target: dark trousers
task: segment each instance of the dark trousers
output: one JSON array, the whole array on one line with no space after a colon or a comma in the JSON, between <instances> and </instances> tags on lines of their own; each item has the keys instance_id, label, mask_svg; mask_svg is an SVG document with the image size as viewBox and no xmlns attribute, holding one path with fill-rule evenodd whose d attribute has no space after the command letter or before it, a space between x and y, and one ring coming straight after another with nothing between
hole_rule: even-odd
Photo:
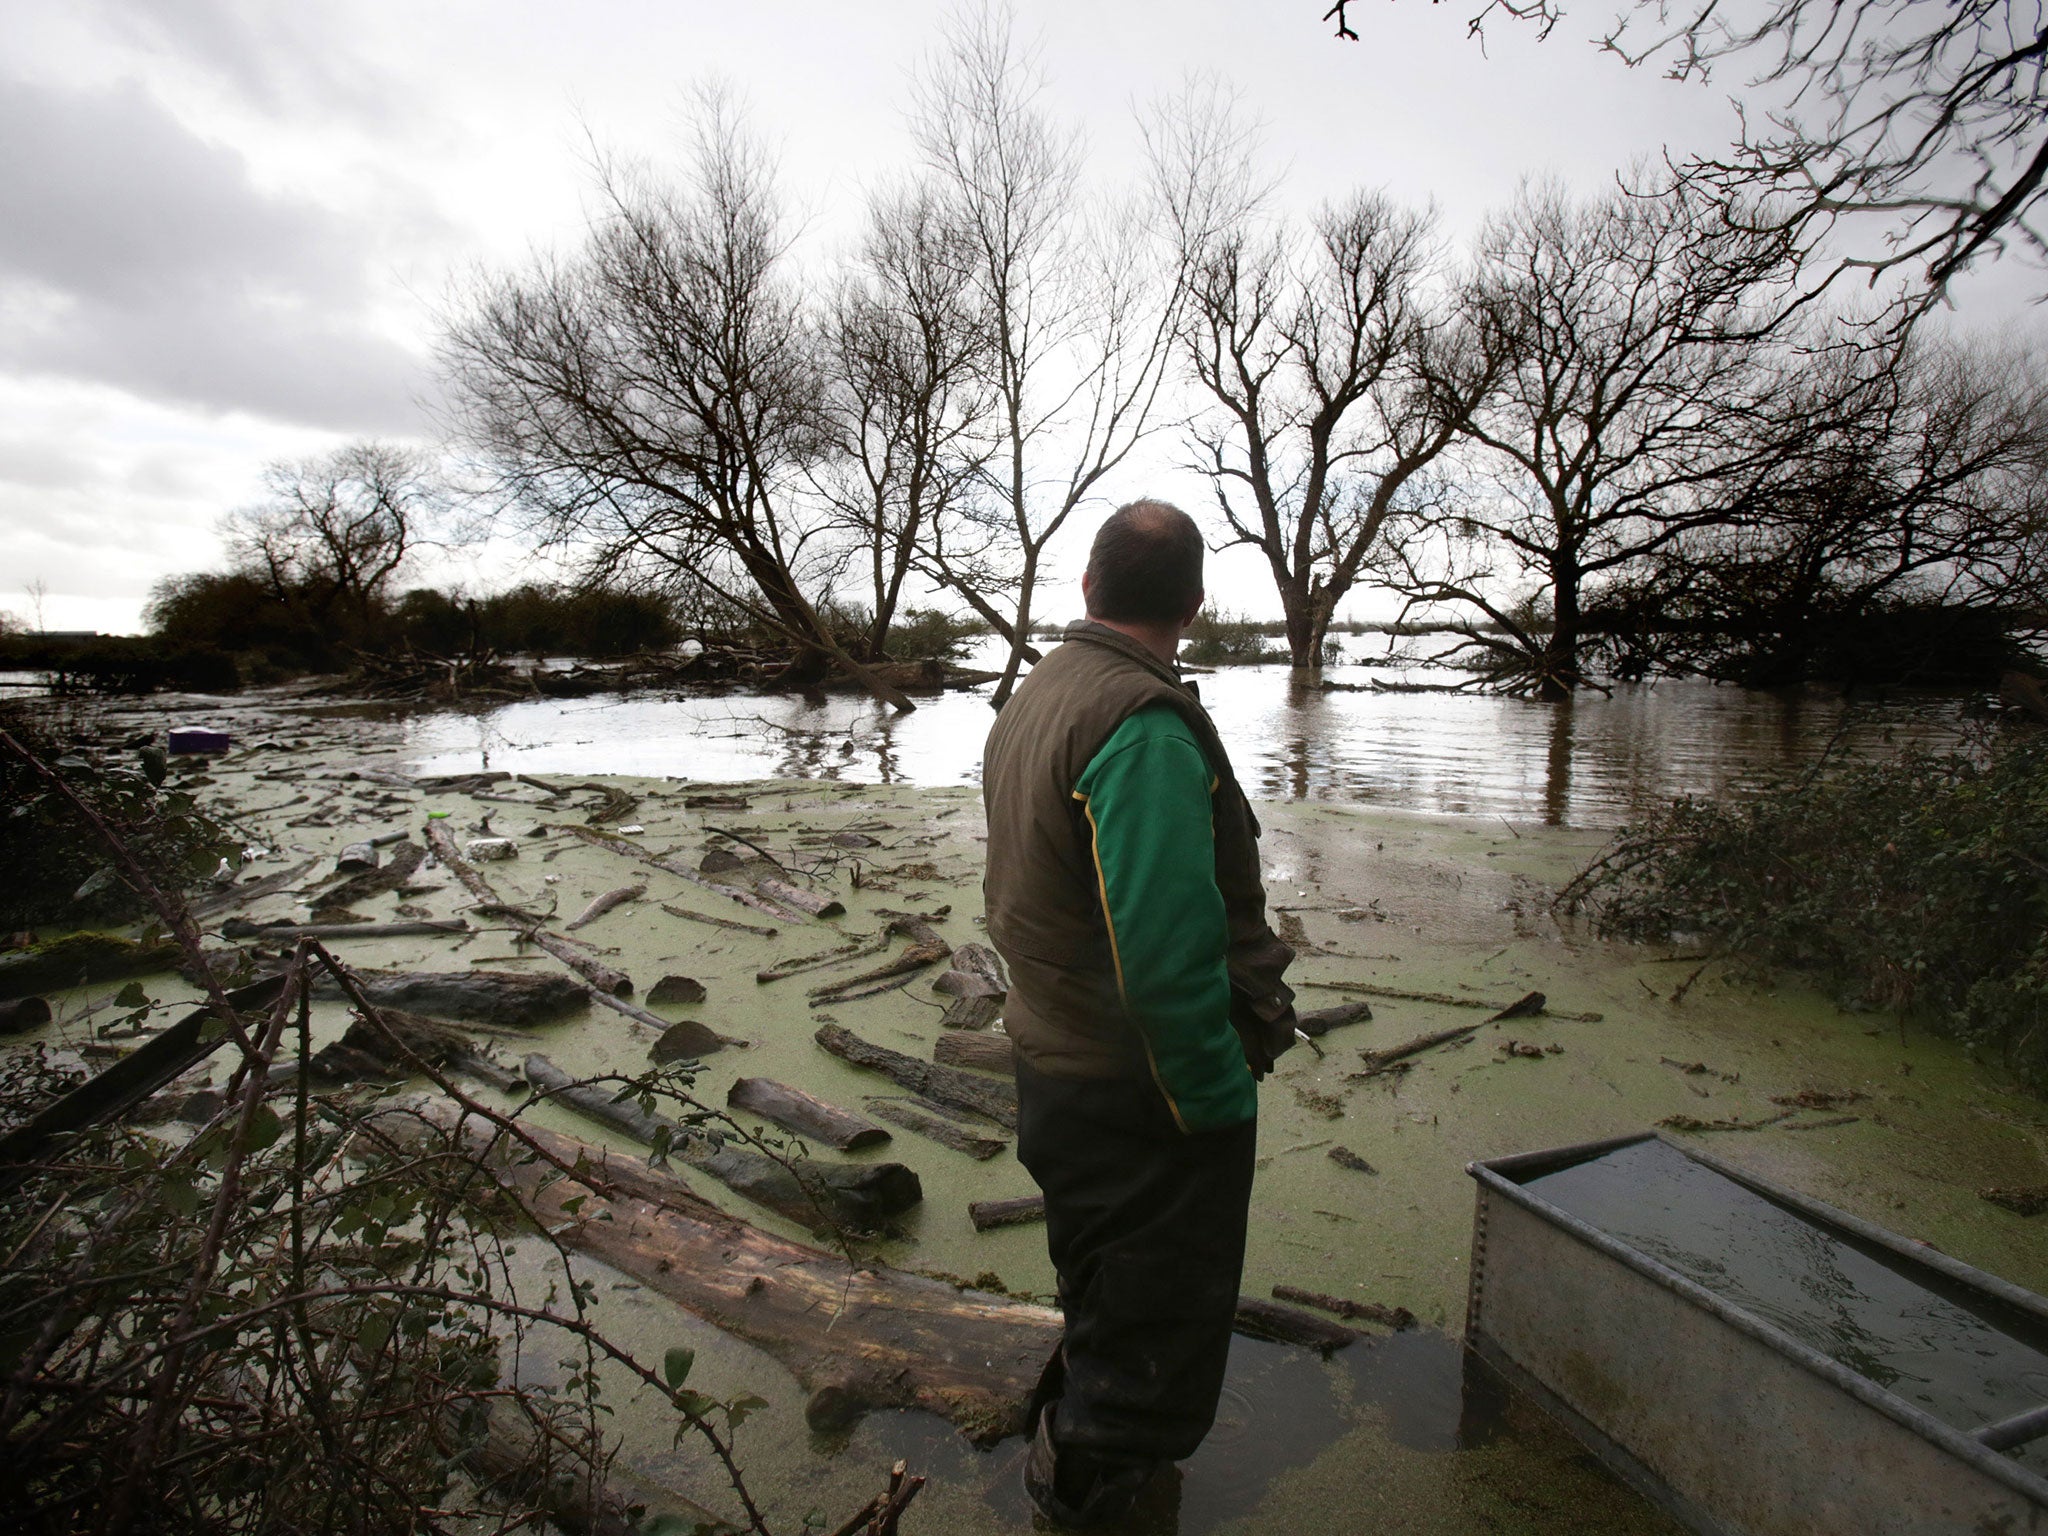
<instances>
[{"instance_id":1,"label":"dark trousers","mask_svg":"<svg viewBox=\"0 0 2048 1536\"><path fill-rule=\"evenodd\" d=\"M1191 1455L1211 1427L1220 1394L1241 1278L1257 1123L1192 1135L1180 1131L1160 1091L1149 1079L1063 1080L1038 1073L1018 1062L1018 1156L1045 1194L1047 1242L1064 1302L1064 1380L1055 1421L1057 1449L1082 1451L1104 1463L1176 1460Z\"/></svg>"}]
</instances>

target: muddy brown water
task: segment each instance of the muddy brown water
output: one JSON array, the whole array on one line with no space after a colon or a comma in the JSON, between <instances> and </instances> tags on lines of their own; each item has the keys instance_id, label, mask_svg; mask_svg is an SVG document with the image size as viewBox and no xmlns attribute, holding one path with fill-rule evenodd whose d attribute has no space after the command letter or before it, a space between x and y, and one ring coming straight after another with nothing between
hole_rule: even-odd
<instances>
[{"instance_id":1,"label":"muddy brown water","mask_svg":"<svg viewBox=\"0 0 2048 1536\"><path fill-rule=\"evenodd\" d=\"M1297 685L1282 666L1225 668L1196 679L1254 799L1319 801L1434 814L1500 816L1557 825L1612 827L1679 794L1719 795L1758 771L1796 769L1830 750L1857 755L1954 744L1981 699L1905 692L1851 699L1820 688L1763 693L1691 681L1628 685L1559 705L1473 694L1320 692ZM933 785L977 783L981 750L991 719L984 690L920 700L915 712L901 717L868 700L846 696L654 695L520 702L480 711L441 710L411 714L404 726L404 748L420 772L449 773L481 769L737 780L783 777ZM1328 681L1358 687L1404 675L1352 666L1331 669Z\"/></svg>"}]
</instances>

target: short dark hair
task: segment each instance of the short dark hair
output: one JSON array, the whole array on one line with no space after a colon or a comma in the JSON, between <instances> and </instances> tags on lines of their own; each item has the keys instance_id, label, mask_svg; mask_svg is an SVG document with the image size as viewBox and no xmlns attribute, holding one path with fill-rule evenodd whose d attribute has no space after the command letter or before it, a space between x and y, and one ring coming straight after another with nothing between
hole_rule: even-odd
<instances>
[{"instance_id":1,"label":"short dark hair","mask_svg":"<svg viewBox=\"0 0 2048 1536\"><path fill-rule=\"evenodd\" d=\"M1092 618L1131 623L1173 623L1185 618L1202 593L1204 542L1195 521L1175 506L1159 500L1141 499L1120 507L1107 518L1095 535L1088 561L1088 614Z\"/></svg>"}]
</instances>

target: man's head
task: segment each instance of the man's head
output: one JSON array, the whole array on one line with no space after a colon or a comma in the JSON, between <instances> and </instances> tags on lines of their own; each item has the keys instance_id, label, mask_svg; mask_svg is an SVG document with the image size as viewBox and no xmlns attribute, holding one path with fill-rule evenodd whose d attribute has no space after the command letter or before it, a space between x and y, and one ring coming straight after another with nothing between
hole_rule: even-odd
<instances>
[{"instance_id":1,"label":"man's head","mask_svg":"<svg viewBox=\"0 0 2048 1536\"><path fill-rule=\"evenodd\" d=\"M1117 509L1100 527L1093 542L1082 586L1089 618L1117 625L1184 628L1199 608L1203 596L1202 575L1205 547L1198 527L1186 513L1162 500L1137 500Z\"/></svg>"}]
</instances>

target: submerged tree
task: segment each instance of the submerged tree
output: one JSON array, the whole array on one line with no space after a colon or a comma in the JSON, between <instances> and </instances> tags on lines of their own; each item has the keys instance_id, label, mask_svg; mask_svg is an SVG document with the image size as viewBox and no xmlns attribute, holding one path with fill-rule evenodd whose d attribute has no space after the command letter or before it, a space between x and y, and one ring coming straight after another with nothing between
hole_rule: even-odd
<instances>
[{"instance_id":1,"label":"submerged tree","mask_svg":"<svg viewBox=\"0 0 2048 1536\"><path fill-rule=\"evenodd\" d=\"M931 574L984 611L1010 646L992 702L999 708L1009 697L1028 649L1037 585L1048 547L1083 504L1156 426L1155 407L1166 378L1177 286L1171 262L1134 204L1115 208L1083 201L1079 138L1046 115L1034 60L1016 43L1007 13L990 8L955 21L919 85L913 131L949 218L964 234L973 299L985 330L987 379L993 402L995 444L984 477L984 524L1010 563L1009 614L991 615L979 587L985 559L964 563L935 544L929 549Z\"/></svg>"},{"instance_id":2,"label":"submerged tree","mask_svg":"<svg viewBox=\"0 0 2048 1536\"><path fill-rule=\"evenodd\" d=\"M1796 253L1785 240L1729 226L1679 187L1577 203L1553 186L1529 186L1489 228L1462 303L1487 352L1506 361L1467 432L1484 455L1444 518L1435 519L1437 564L1413 547L1392 551L1411 603L1459 603L1477 610L1493 627L1466 632L1500 683L1560 698L1584 683L1585 601L1588 588L1653 555L1686 533L1742 514L1730 495L1774 450L1752 427L1778 409L1787 381L1767 319L1778 307L1764 300L1796 270Z\"/></svg>"},{"instance_id":3,"label":"submerged tree","mask_svg":"<svg viewBox=\"0 0 2048 1536\"><path fill-rule=\"evenodd\" d=\"M603 177L604 214L577 255L483 280L443 339L443 355L460 431L497 471L500 492L550 543L577 548L594 579L639 578L707 592L795 646L802 677L836 663L900 710L911 701L856 662L833 635L811 594L834 558L822 516L804 493L808 475L830 451L826 375L798 287L788 268L788 231L768 160L724 96L708 91L701 101L693 154L682 187L612 168Z\"/></svg>"}]
</instances>

